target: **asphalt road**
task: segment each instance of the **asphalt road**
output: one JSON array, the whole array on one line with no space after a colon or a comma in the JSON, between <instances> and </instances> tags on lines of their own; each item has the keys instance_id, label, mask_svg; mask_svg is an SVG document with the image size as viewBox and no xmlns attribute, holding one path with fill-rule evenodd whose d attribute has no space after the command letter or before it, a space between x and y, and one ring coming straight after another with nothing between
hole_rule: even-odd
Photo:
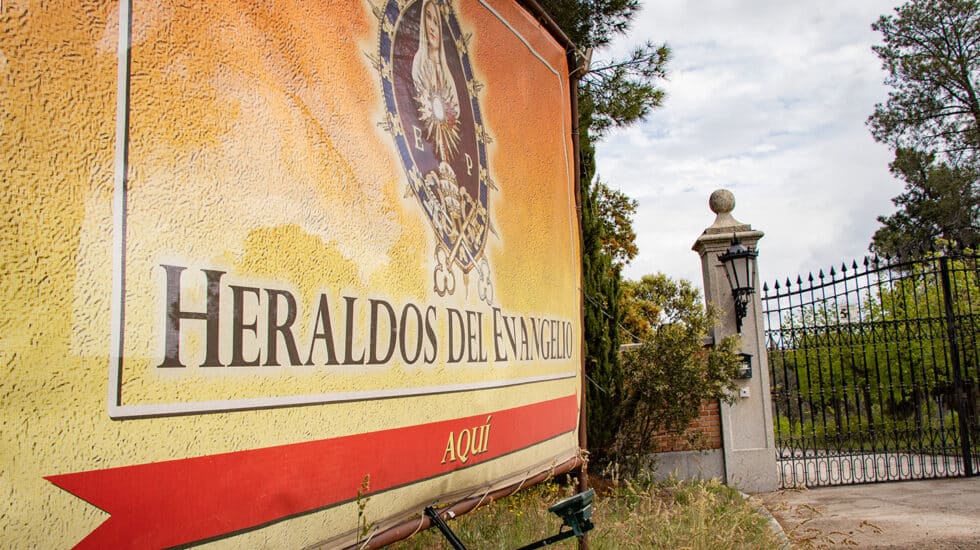
<instances>
[{"instance_id":1,"label":"asphalt road","mask_svg":"<svg viewBox=\"0 0 980 550\"><path fill-rule=\"evenodd\" d=\"M781 491L757 496L778 522L795 548L877 548L980 549L980 477L934 480L908 481Z\"/></svg>"}]
</instances>

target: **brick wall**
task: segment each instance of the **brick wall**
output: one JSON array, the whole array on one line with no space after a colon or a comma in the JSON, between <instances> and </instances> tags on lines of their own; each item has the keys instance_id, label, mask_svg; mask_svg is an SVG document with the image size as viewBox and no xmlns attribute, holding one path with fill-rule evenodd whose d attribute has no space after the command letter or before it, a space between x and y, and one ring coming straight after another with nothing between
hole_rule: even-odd
<instances>
[{"instance_id":1,"label":"brick wall","mask_svg":"<svg viewBox=\"0 0 980 550\"><path fill-rule=\"evenodd\" d=\"M657 452L666 452L695 450L718 449L722 448L720 414L719 404L717 400L710 400L702 404L700 417L695 420L685 434L677 434L661 433L655 436L655 448ZM699 436L700 444L693 448L689 443L689 437L692 433Z\"/></svg>"}]
</instances>

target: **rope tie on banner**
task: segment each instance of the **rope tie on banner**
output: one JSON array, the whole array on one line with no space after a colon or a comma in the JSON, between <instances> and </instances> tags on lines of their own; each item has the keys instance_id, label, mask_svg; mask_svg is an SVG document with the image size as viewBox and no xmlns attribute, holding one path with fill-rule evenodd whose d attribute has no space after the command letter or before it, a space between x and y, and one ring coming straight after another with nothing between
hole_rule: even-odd
<instances>
[{"instance_id":1,"label":"rope tie on banner","mask_svg":"<svg viewBox=\"0 0 980 550\"><path fill-rule=\"evenodd\" d=\"M585 374L585 375L589 382L595 386L598 389L603 392L603 393L608 395L608 391L599 384L594 380L587 374Z\"/></svg>"},{"instance_id":2,"label":"rope tie on banner","mask_svg":"<svg viewBox=\"0 0 980 550\"><path fill-rule=\"evenodd\" d=\"M527 480L529 478L530 470L526 470L525 473L524 477L520 483L508 496L511 496L523 488L524 484Z\"/></svg>"},{"instance_id":3,"label":"rope tie on banner","mask_svg":"<svg viewBox=\"0 0 980 550\"><path fill-rule=\"evenodd\" d=\"M370 533L359 547L359 549L369 548L368 547L370 542L378 532L376 528L375 528L374 532Z\"/></svg>"},{"instance_id":4,"label":"rope tie on banner","mask_svg":"<svg viewBox=\"0 0 980 550\"><path fill-rule=\"evenodd\" d=\"M488 484L485 491L476 505L475 508L479 508L484 502L484 500L490 492L491 486L489 485Z\"/></svg>"},{"instance_id":5,"label":"rope tie on banner","mask_svg":"<svg viewBox=\"0 0 980 550\"><path fill-rule=\"evenodd\" d=\"M592 296L587 293L581 288L579 288L585 298L596 307L597 307L602 314L610 320L614 320L614 318L609 314L604 305L599 302ZM642 340L628 329L620 322L616 322L617 327L632 338L634 344L646 344L651 342Z\"/></svg>"},{"instance_id":6,"label":"rope tie on banner","mask_svg":"<svg viewBox=\"0 0 980 550\"><path fill-rule=\"evenodd\" d=\"M410 534L408 538L413 536L420 532L424 523L426 518L425 514L422 514L419 519L419 522L417 526L414 531Z\"/></svg>"},{"instance_id":7,"label":"rope tie on banner","mask_svg":"<svg viewBox=\"0 0 980 550\"><path fill-rule=\"evenodd\" d=\"M582 467L583 471L587 471L588 467L590 453L587 449L579 448L577 454L578 458L582 461Z\"/></svg>"}]
</instances>

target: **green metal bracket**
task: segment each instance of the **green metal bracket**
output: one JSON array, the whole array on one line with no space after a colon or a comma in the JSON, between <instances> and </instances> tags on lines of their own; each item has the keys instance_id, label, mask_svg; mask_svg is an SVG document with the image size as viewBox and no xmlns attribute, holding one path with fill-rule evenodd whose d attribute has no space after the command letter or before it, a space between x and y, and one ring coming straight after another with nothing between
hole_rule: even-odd
<instances>
[{"instance_id":1,"label":"green metal bracket","mask_svg":"<svg viewBox=\"0 0 980 550\"><path fill-rule=\"evenodd\" d=\"M535 542L519 548L516 550L529 550L546 546L571 537L582 537L585 533L594 528L594 524L590 521L594 496L594 489L590 489L584 492L565 499L549 507L549 511L561 517L563 522L558 534ZM449 542L455 550L466 550L466 548L441 517L432 507L427 507L423 510ZM567 526L569 530L563 530Z\"/></svg>"},{"instance_id":2,"label":"green metal bracket","mask_svg":"<svg viewBox=\"0 0 980 550\"><path fill-rule=\"evenodd\" d=\"M558 534L522 547L517 550L529 550L546 546L573 536L582 537L588 531L594 528L594 524L590 520L592 513L592 504L595 492L593 488L563 500L551 506L548 510L562 518L563 523ZM561 531L566 527L570 527L569 531Z\"/></svg>"}]
</instances>

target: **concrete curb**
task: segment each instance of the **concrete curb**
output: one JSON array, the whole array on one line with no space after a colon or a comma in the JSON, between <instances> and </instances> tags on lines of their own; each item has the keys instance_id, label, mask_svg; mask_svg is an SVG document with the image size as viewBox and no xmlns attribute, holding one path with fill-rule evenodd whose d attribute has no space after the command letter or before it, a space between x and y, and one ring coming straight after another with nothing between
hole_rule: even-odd
<instances>
[{"instance_id":1,"label":"concrete curb","mask_svg":"<svg viewBox=\"0 0 980 550\"><path fill-rule=\"evenodd\" d=\"M762 502L739 490L739 493L748 503L754 507L756 511L766 518L771 530L776 536L780 543L779 550L791 550L791 542L782 527Z\"/></svg>"}]
</instances>

